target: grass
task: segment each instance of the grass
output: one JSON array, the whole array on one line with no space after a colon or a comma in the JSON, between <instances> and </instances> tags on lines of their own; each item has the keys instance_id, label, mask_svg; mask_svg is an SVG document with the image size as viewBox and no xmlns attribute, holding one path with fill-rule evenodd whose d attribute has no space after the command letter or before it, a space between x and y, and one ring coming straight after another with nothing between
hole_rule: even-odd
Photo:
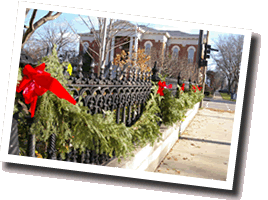
<instances>
[{"instance_id":1,"label":"grass","mask_svg":"<svg viewBox=\"0 0 268 200\"><path fill-rule=\"evenodd\" d=\"M237 100L232 100L231 98L231 94L225 93L220 93L223 99L225 100L234 101L234 102Z\"/></svg>"},{"instance_id":2,"label":"grass","mask_svg":"<svg viewBox=\"0 0 268 200\"><path fill-rule=\"evenodd\" d=\"M204 95L206 96L204 97L211 98L214 96L212 94L208 95Z\"/></svg>"}]
</instances>

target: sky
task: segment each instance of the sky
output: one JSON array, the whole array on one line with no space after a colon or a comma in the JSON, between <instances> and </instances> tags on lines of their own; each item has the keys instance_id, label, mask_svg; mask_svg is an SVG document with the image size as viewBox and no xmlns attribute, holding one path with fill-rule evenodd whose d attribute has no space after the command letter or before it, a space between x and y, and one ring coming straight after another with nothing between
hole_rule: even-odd
<instances>
[{"instance_id":1,"label":"sky","mask_svg":"<svg viewBox=\"0 0 268 200\"><path fill-rule=\"evenodd\" d=\"M85 25L79 15L75 14L62 13L58 18L52 21L47 22L47 23L51 23L52 22L57 24L58 23L66 23L66 21L71 25L73 29L72 34L89 32L89 28ZM191 27L177 27L158 24L151 24L138 22L138 24L141 25L146 25L149 27L161 30L177 30L188 33L195 34L199 34L199 30L195 29L191 29ZM213 49L214 40L215 42L219 36L225 34L223 33L211 31L210 31L209 36L209 44L211 44ZM36 21L42 17L47 14L48 11L38 10L35 20ZM212 59L208 59L208 70L212 70L215 69L215 65L213 63ZM28 25L32 11L33 10L31 10L25 20L25 25ZM97 22L96 17L94 21L93 19L93 25L97 24ZM87 16L80 16L86 19L87 19ZM137 22L130 22L136 24ZM79 41L77 37L77 44L78 42ZM206 34L206 31L204 31L204 34ZM76 37L75 34L74 37ZM215 44L214 47L215 49Z\"/></svg>"}]
</instances>

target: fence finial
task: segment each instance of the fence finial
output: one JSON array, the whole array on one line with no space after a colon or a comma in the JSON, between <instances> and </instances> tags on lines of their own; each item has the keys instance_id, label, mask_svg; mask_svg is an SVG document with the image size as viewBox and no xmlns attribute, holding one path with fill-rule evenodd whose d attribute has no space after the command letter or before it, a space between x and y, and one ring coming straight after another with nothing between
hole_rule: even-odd
<instances>
[{"instance_id":1,"label":"fence finial","mask_svg":"<svg viewBox=\"0 0 268 200\"><path fill-rule=\"evenodd\" d=\"M178 84L181 85L181 73L180 71L177 79L178 79Z\"/></svg>"},{"instance_id":2,"label":"fence finial","mask_svg":"<svg viewBox=\"0 0 268 200\"><path fill-rule=\"evenodd\" d=\"M119 65L117 66L116 75L116 80L119 81L120 79L121 73L121 69Z\"/></svg>"},{"instance_id":3,"label":"fence finial","mask_svg":"<svg viewBox=\"0 0 268 200\"><path fill-rule=\"evenodd\" d=\"M94 72L95 65L94 60L93 60L90 67L90 75L89 77L92 81L95 77Z\"/></svg>"},{"instance_id":4,"label":"fence finial","mask_svg":"<svg viewBox=\"0 0 268 200\"><path fill-rule=\"evenodd\" d=\"M109 77L108 75L110 81L111 80L113 79L112 74L113 66L111 62L109 64Z\"/></svg>"},{"instance_id":5,"label":"fence finial","mask_svg":"<svg viewBox=\"0 0 268 200\"><path fill-rule=\"evenodd\" d=\"M105 65L103 62L103 64L100 68L100 75L99 79L102 80L104 79L104 73Z\"/></svg>"},{"instance_id":6,"label":"fence finial","mask_svg":"<svg viewBox=\"0 0 268 200\"><path fill-rule=\"evenodd\" d=\"M141 82L145 82L145 71L143 71L142 74L141 80L142 78Z\"/></svg>"}]
</instances>

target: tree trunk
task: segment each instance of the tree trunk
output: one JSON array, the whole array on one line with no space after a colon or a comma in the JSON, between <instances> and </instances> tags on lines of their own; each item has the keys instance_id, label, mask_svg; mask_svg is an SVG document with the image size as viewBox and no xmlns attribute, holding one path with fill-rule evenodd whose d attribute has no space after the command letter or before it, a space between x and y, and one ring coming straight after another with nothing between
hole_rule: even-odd
<instances>
[{"instance_id":1,"label":"tree trunk","mask_svg":"<svg viewBox=\"0 0 268 200\"><path fill-rule=\"evenodd\" d=\"M231 83L229 82L231 82L228 78L228 96L230 93L231 87Z\"/></svg>"}]
</instances>

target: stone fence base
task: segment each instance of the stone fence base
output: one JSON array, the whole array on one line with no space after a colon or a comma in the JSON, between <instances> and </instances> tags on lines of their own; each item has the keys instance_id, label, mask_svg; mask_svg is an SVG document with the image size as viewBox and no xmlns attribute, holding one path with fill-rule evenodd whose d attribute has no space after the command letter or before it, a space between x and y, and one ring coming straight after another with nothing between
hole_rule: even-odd
<instances>
[{"instance_id":1,"label":"stone fence base","mask_svg":"<svg viewBox=\"0 0 268 200\"><path fill-rule=\"evenodd\" d=\"M113 167L131 169L136 170L149 171L153 172L158 166L163 159L174 145L177 140L178 140L180 135L186 128L192 120L198 111L200 102L194 105L193 109L188 110L186 114L186 118L182 121L177 123L172 126L168 127L161 125L160 130L163 134L162 133L162 138L159 142L155 142L153 146L149 144L142 148L138 148L133 152L135 156L126 159L122 159L120 163L118 163L118 159L114 159L105 166Z\"/></svg>"}]
</instances>

